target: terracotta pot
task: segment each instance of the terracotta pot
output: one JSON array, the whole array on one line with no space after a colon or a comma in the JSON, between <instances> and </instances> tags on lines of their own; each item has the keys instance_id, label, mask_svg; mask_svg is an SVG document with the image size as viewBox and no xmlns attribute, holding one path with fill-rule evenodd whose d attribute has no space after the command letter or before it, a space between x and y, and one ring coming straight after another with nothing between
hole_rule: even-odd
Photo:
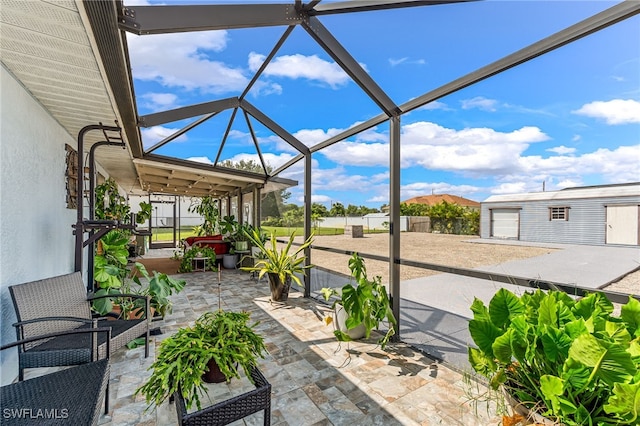
<instances>
[{"instance_id":1,"label":"terracotta pot","mask_svg":"<svg viewBox=\"0 0 640 426\"><path fill-rule=\"evenodd\" d=\"M291 277L287 276L284 282L281 281L279 275L275 273L268 273L272 301L282 302L288 300L288 295L291 284Z\"/></svg>"},{"instance_id":2,"label":"terracotta pot","mask_svg":"<svg viewBox=\"0 0 640 426\"><path fill-rule=\"evenodd\" d=\"M204 372L202 376L202 380L207 383L221 383L227 380L225 375L221 371L214 358L211 358L207 364L207 371Z\"/></svg>"},{"instance_id":3,"label":"terracotta pot","mask_svg":"<svg viewBox=\"0 0 640 426\"><path fill-rule=\"evenodd\" d=\"M142 318L144 311L142 308L137 308L130 312L127 319L138 319ZM122 313L121 306L114 304L111 313L117 315L118 319L124 319L119 317L123 314ZM155 308L150 307L150 318L154 316L155 312ZM113 317L108 315L107 320L114 320L117 319Z\"/></svg>"}]
</instances>

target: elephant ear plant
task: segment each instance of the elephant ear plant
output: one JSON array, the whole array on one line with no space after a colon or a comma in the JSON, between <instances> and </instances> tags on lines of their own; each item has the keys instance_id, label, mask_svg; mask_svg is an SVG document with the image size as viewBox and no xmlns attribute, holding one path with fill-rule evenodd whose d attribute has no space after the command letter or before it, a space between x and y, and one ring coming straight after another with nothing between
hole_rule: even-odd
<instances>
[{"instance_id":1,"label":"elephant ear plant","mask_svg":"<svg viewBox=\"0 0 640 426\"><path fill-rule=\"evenodd\" d=\"M640 410L640 302L632 297L622 307L620 317L612 316L613 305L602 293L592 293L577 300L560 291L524 293L520 298L505 289L500 289L490 301L488 309L480 299L475 299L471 307L474 317L469 323L469 331L478 348L468 348L469 360L475 371L488 378L493 389L503 388L508 394L530 410L564 425L638 425Z\"/></svg>"}]
</instances>

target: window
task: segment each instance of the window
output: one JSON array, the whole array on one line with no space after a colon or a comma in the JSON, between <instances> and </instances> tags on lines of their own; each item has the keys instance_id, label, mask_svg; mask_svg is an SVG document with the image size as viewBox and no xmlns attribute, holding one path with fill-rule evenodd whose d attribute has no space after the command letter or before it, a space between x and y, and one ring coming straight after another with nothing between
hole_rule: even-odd
<instances>
[{"instance_id":1,"label":"window","mask_svg":"<svg viewBox=\"0 0 640 426\"><path fill-rule=\"evenodd\" d=\"M567 207L550 207L549 210L549 216L550 216L549 220L556 221L562 220L567 221L568 221L568 216L569 208Z\"/></svg>"}]
</instances>

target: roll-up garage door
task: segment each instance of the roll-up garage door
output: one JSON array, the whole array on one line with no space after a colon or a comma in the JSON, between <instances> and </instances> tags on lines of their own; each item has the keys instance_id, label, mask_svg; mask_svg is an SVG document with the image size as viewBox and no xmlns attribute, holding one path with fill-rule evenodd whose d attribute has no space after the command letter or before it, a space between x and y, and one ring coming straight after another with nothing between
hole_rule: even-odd
<instances>
[{"instance_id":1,"label":"roll-up garage door","mask_svg":"<svg viewBox=\"0 0 640 426\"><path fill-rule=\"evenodd\" d=\"M491 236L495 238L518 239L519 235L519 209L491 209L491 229L492 231Z\"/></svg>"}]
</instances>

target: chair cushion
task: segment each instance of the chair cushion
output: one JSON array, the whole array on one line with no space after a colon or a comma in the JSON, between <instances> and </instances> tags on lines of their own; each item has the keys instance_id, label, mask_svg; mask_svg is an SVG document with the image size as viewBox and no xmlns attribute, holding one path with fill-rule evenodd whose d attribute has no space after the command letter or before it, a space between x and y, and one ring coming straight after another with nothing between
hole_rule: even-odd
<instances>
[{"instance_id":1,"label":"chair cushion","mask_svg":"<svg viewBox=\"0 0 640 426\"><path fill-rule=\"evenodd\" d=\"M56 425L63 424L96 425L99 419L109 377L109 369L108 360L104 359L99 361L88 363L24 381L0 387L0 399L2 403L3 419L12 424L29 425Z\"/></svg>"}]
</instances>

